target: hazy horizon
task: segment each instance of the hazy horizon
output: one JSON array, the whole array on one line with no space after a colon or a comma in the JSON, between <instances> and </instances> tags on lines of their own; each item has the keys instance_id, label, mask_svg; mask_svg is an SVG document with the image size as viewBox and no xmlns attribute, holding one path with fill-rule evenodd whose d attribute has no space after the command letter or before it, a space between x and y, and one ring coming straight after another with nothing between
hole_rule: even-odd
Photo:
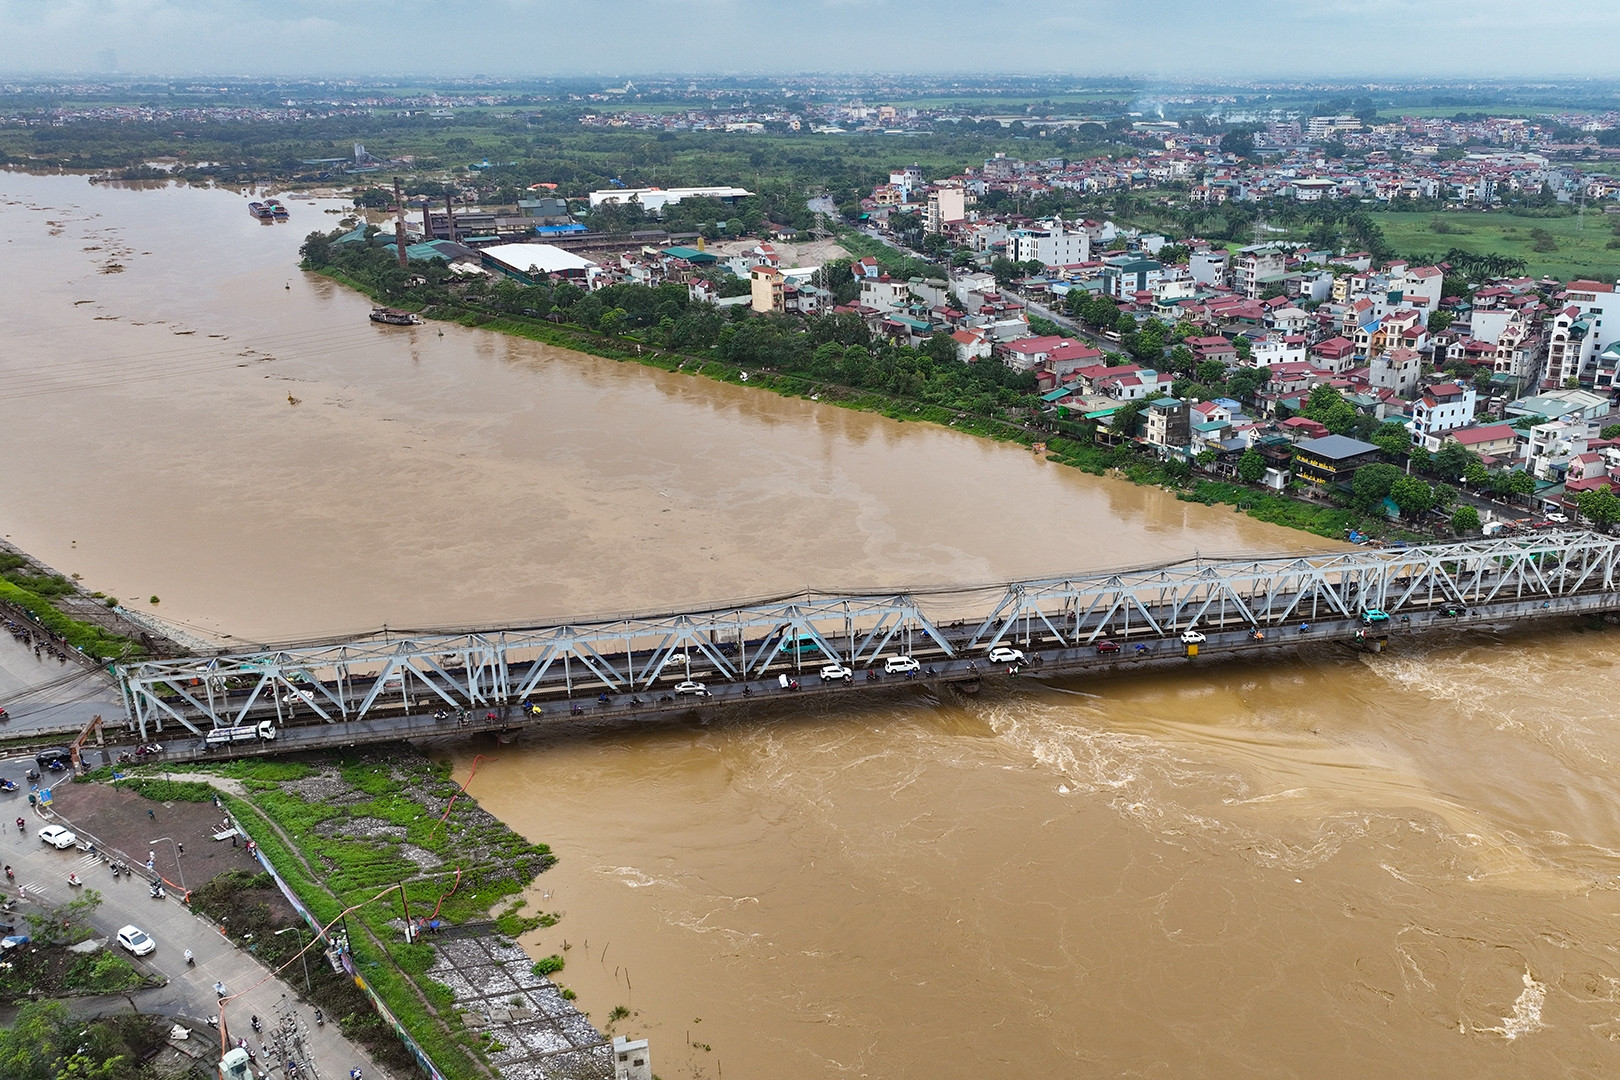
<instances>
[{"instance_id":1,"label":"hazy horizon","mask_svg":"<svg viewBox=\"0 0 1620 1080\"><path fill-rule=\"evenodd\" d=\"M1511 0L1346 0L1329 9L1276 0L1253 0L1236 10L1193 0L1147 0L1128 11L1094 0L1035 10L1004 0L938 0L926 10L888 0L819 0L793 5L762 0L597 0L502 0L476 8L435 0L63 0L46 4L0 0L0 34L9 46L3 74L18 76L417 77L562 78L650 75L971 74L1134 78L1148 81L1388 79L1422 81L1610 78L1614 69L1607 49L1574 46L1620 40L1620 5L1611 0L1564 0L1548 16Z\"/></svg>"}]
</instances>

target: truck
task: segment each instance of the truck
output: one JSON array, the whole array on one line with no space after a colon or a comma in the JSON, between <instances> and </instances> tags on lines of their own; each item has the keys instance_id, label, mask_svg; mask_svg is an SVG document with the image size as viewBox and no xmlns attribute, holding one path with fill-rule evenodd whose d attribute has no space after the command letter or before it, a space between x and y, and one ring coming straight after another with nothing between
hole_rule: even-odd
<instances>
[{"instance_id":1,"label":"truck","mask_svg":"<svg viewBox=\"0 0 1620 1080\"><path fill-rule=\"evenodd\" d=\"M209 747L261 740L274 740L278 735L273 721L267 719L255 725L246 725L231 727L216 727L206 734L205 743Z\"/></svg>"}]
</instances>

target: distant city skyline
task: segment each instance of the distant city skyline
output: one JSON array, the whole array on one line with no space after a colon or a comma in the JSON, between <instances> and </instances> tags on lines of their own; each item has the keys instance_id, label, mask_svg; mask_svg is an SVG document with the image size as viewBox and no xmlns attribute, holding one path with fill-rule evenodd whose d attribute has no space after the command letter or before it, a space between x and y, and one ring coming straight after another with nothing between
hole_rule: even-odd
<instances>
[{"instance_id":1,"label":"distant city skyline","mask_svg":"<svg viewBox=\"0 0 1620 1080\"><path fill-rule=\"evenodd\" d=\"M1038 7L1001 0L937 0L926 6L887 0L686 0L503 0L479 6L427 0L0 0L0 39L8 44L0 75L101 74L288 76L386 75L532 77L593 75L862 73L1126 75L1148 80L1377 78L1418 80L1607 77L1614 71L1607 43L1620 42L1620 4L1612 0L1562 0L1558 4L1526 5L1520 0L1341 0L1336 4L1257 0L1229 6L1201 0L1145 0L1135 5L1083 0Z\"/></svg>"}]
</instances>

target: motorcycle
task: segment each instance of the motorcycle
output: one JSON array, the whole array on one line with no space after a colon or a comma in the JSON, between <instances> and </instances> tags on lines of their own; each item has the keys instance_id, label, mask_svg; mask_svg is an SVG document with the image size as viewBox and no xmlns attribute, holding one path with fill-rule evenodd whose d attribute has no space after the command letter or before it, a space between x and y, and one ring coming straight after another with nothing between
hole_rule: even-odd
<instances>
[{"instance_id":1,"label":"motorcycle","mask_svg":"<svg viewBox=\"0 0 1620 1080\"><path fill-rule=\"evenodd\" d=\"M195 957L193 953L189 948L184 951L184 960L188 967L195 967ZM255 1030L257 1030L256 1016L255 1019Z\"/></svg>"},{"instance_id":2,"label":"motorcycle","mask_svg":"<svg viewBox=\"0 0 1620 1080\"><path fill-rule=\"evenodd\" d=\"M7 778L0 777L0 791L11 792L16 791L18 786L16 783Z\"/></svg>"},{"instance_id":3,"label":"motorcycle","mask_svg":"<svg viewBox=\"0 0 1620 1080\"><path fill-rule=\"evenodd\" d=\"M256 1014L250 1017L250 1026L255 1033L258 1033L262 1031L262 1025Z\"/></svg>"},{"instance_id":4,"label":"motorcycle","mask_svg":"<svg viewBox=\"0 0 1620 1080\"><path fill-rule=\"evenodd\" d=\"M153 884L149 889L149 894L152 898L161 900L166 897L166 892L161 884Z\"/></svg>"},{"instance_id":5,"label":"motorcycle","mask_svg":"<svg viewBox=\"0 0 1620 1080\"><path fill-rule=\"evenodd\" d=\"M25 778L30 782L38 781L40 777L39 770L30 768L25 774Z\"/></svg>"},{"instance_id":6,"label":"motorcycle","mask_svg":"<svg viewBox=\"0 0 1620 1080\"><path fill-rule=\"evenodd\" d=\"M83 882L78 878L76 873L70 873L67 882L70 887L75 888L83 887Z\"/></svg>"},{"instance_id":7,"label":"motorcycle","mask_svg":"<svg viewBox=\"0 0 1620 1080\"><path fill-rule=\"evenodd\" d=\"M324 1026L324 1014L318 1007L315 1011L315 1021L318 1027Z\"/></svg>"}]
</instances>

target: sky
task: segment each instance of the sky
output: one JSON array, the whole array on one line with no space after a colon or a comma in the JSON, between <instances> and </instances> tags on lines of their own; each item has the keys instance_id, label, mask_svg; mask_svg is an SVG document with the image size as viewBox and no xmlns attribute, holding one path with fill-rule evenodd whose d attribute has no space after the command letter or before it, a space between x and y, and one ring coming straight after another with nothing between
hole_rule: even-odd
<instances>
[{"instance_id":1,"label":"sky","mask_svg":"<svg viewBox=\"0 0 1620 1080\"><path fill-rule=\"evenodd\" d=\"M0 75L97 74L292 76L397 75L537 77L658 73L755 74L820 72L1126 75L1158 80L1381 77L1407 80L1610 77L1620 34L1620 0L1080 0L455 0L0 0Z\"/></svg>"}]
</instances>

